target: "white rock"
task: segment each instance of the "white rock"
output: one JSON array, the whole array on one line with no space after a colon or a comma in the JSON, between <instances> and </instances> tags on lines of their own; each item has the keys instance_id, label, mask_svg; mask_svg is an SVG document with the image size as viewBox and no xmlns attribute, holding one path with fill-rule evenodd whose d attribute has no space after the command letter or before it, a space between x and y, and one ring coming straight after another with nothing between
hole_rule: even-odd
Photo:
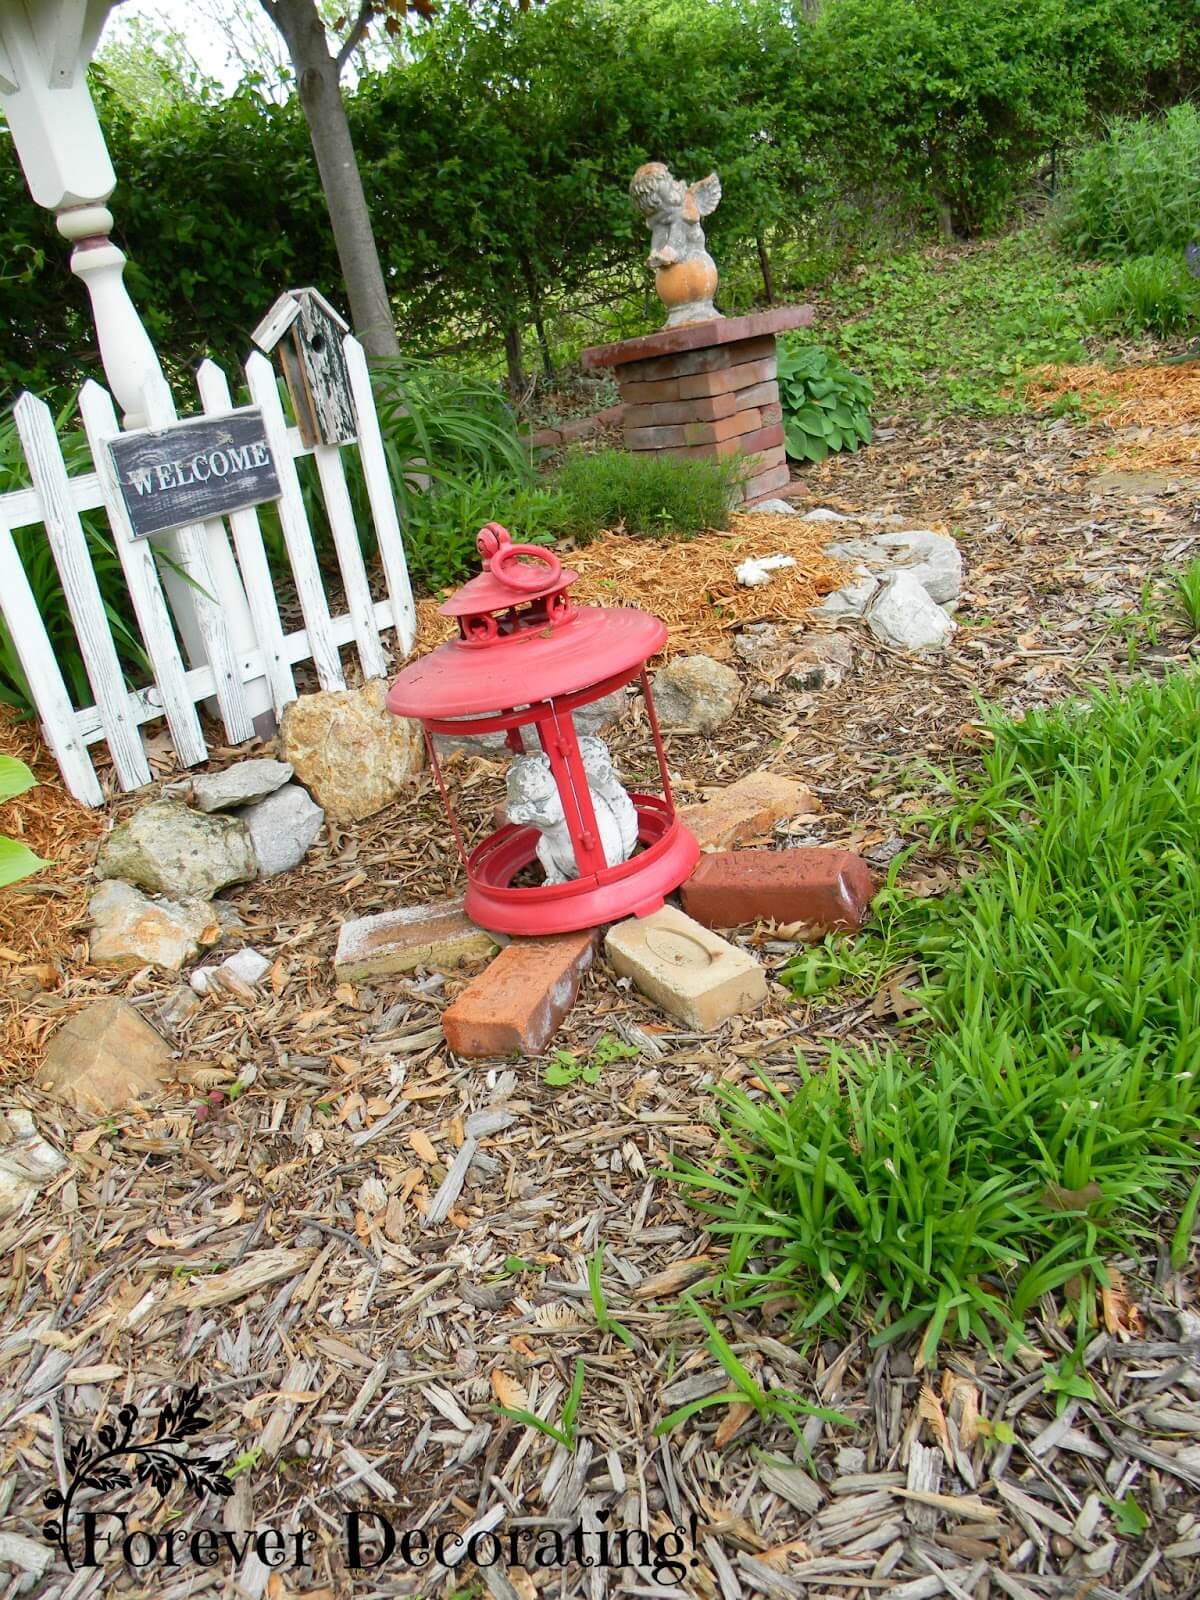
<instances>
[{"instance_id":1,"label":"white rock","mask_svg":"<svg viewBox=\"0 0 1200 1600\"><path fill-rule=\"evenodd\" d=\"M893 648L914 653L943 649L956 629L956 625L942 607L932 600L923 585L909 572L901 571L886 577L865 615L868 628L877 639Z\"/></svg>"},{"instance_id":2,"label":"white rock","mask_svg":"<svg viewBox=\"0 0 1200 1600\"><path fill-rule=\"evenodd\" d=\"M850 584L832 593L815 609L818 614L834 617L861 617L876 595L881 583L875 576L867 575L858 578Z\"/></svg>"},{"instance_id":3,"label":"white rock","mask_svg":"<svg viewBox=\"0 0 1200 1600\"><path fill-rule=\"evenodd\" d=\"M207 995L211 990L223 988L222 975L227 974L239 983L251 988L256 987L272 966L270 959L252 947L246 946L233 953L217 966L197 969L188 977L192 988L198 995Z\"/></svg>"},{"instance_id":4,"label":"white rock","mask_svg":"<svg viewBox=\"0 0 1200 1600\"><path fill-rule=\"evenodd\" d=\"M305 790L296 784L287 784L263 799L246 807L237 814L248 830L261 879L268 878L293 868L301 861L318 836L326 815Z\"/></svg>"},{"instance_id":5,"label":"white rock","mask_svg":"<svg viewBox=\"0 0 1200 1600\"><path fill-rule=\"evenodd\" d=\"M769 583L773 572L795 566L795 559L787 555L777 554L772 556L760 558L749 558L741 563L735 570L735 576L738 583L743 586L752 587L762 586Z\"/></svg>"},{"instance_id":6,"label":"white rock","mask_svg":"<svg viewBox=\"0 0 1200 1600\"><path fill-rule=\"evenodd\" d=\"M763 513L768 513L780 515L799 515L797 507L789 502L778 498L771 498L754 503L749 509L750 514Z\"/></svg>"},{"instance_id":7,"label":"white rock","mask_svg":"<svg viewBox=\"0 0 1200 1600\"><path fill-rule=\"evenodd\" d=\"M22 1108L11 1108L6 1112L0 1112L0 1216L5 1216L24 1209L37 1193L67 1165L65 1158L38 1133L30 1112Z\"/></svg>"},{"instance_id":8,"label":"white rock","mask_svg":"<svg viewBox=\"0 0 1200 1600\"><path fill-rule=\"evenodd\" d=\"M193 803L202 811L208 813L226 810L264 799L290 781L294 771L290 764L266 758L255 758L236 763L222 771L194 776L191 782Z\"/></svg>"},{"instance_id":9,"label":"white rock","mask_svg":"<svg viewBox=\"0 0 1200 1600\"><path fill-rule=\"evenodd\" d=\"M853 519L826 508L817 508L809 512L805 513L802 520L810 522L847 522Z\"/></svg>"},{"instance_id":10,"label":"white rock","mask_svg":"<svg viewBox=\"0 0 1200 1600\"><path fill-rule=\"evenodd\" d=\"M892 563L892 570L906 570L920 582L933 600L941 604L957 600L961 590L963 573L962 555L957 541L946 535L927 530L881 534L872 542L885 550L899 553Z\"/></svg>"}]
</instances>

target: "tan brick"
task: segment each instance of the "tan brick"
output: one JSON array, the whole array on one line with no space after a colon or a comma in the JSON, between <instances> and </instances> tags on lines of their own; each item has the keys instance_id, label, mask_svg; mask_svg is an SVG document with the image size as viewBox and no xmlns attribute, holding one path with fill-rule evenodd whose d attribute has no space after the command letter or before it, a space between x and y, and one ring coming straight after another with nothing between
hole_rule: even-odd
<instances>
[{"instance_id":1,"label":"tan brick","mask_svg":"<svg viewBox=\"0 0 1200 1600\"><path fill-rule=\"evenodd\" d=\"M499 947L496 938L466 919L461 900L446 900L428 905L407 907L347 922L342 926L334 959L338 980L351 981L406 972L421 966L438 972L487 961Z\"/></svg>"},{"instance_id":2,"label":"tan brick","mask_svg":"<svg viewBox=\"0 0 1200 1600\"><path fill-rule=\"evenodd\" d=\"M592 961L595 944L594 929L550 938L512 941L481 975L472 980L442 1014L443 1031L451 1050L460 1057L540 1056L575 1001L583 974Z\"/></svg>"},{"instance_id":3,"label":"tan brick","mask_svg":"<svg viewBox=\"0 0 1200 1600\"><path fill-rule=\"evenodd\" d=\"M685 443L685 429L679 425L661 426L626 428L624 432L624 442L627 449L632 451L643 450L659 450Z\"/></svg>"},{"instance_id":4,"label":"tan brick","mask_svg":"<svg viewBox=\"0 0 1200 1600\"><path fill-rule=\"evenodd\" d=\"M761 771L748 775L710 797L705 803L680 807L679 817L705 851L729 849L736 844L769 834L775 823L799 815L812 815L822 809L819 801L804 784L779 774Z\"/></svg>"},{"instance_id":5,"label":"tan brick","mask_svg":"<svg viewBox=\"0 0 1200 1600\"><path fill-rule=\"evenodd\" d=\"M637 988L660 1008L697 1032L709 1032L731 1016L752 1011L762 1004L768 992L765 970L747 953L714 934L672 906L665 906L644 919L632 918L611 928L606 937L606 958L618 974L631 978Z\"/></svg>"},{"instance_id":6,"label":"tan brick","mask_svg":"<svg viewBox=\"0 0 1200 1600\"><path fill-rule=\"evenodd\" d=\"M758 430L762 424L762 415L758 409L740 411L726 418L711 422L687 424L684 429L685 442L690 445L721 443Z\"/></svg>"},{"instance_id":7,"label":"tan brick","mask_svg":"<svg viewBox=\"0 0 1200 1600\"><path fill-rule=\"evenodd\" d=\"M667 401L675 401L681 398L680 389L681 379L650 382L619 382L619 390L622 401L626 406Z\"/></svg>"},{"instance_id":8,"label":"tan brick","mask_svg":"<svg viewBox=\"0 0 1200 1600\"><path fill-rule=\"evenodd\" d=\"M626 364L622 369L622 381L644 382L683 377L709 371L717 371L774 355L776 348L775 336L769 335L722 345L714 345Z\"/></svg>"},{"instance_id":9,"label":"tan brick","mask_svg":"<svg viewBox=\"0 0 1200 1600\"><path fill-rule=\"evenodd\" d=\"M677 380L679 398L703 397L739 390L776 378L776 358L771 356L714 372L697 374ZM641 399L676 398L667 395L646 395L635 397Z\"/></svg>"},{"instance_id":10,"label":"tan brick","mask_svg":"<svg viewBox=\"0 0 1200 1600\"><path fill-rule=\"evenodd\" d=\"M721 395L688 400L640 405L627 408L623 419L626 428L712 421L732 415L740 409L737 396L734 392Z\"/></svg>"}]
</instances>

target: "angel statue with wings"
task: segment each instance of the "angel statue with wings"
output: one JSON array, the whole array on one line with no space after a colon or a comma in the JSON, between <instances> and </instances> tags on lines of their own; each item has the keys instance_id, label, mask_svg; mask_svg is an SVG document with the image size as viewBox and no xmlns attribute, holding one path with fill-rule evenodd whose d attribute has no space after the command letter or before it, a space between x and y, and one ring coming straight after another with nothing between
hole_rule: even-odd
<instances>
[{"instance_id":1,"label":"angel statue with wings","mask_svg":"<svg viewBox=\"0 0 1200 1600\"><path fill-rule=\"evenodd\" d=\"M647 263L655 272L656 290L668 310L667 327L715 319L720 316L712 303L718 280L717 267L706 250L701 218L714 212L721 198L720 178L714 173L690 185L673 178L665 164L652 161L639 167L630 184L631 202L651 230L651 249Z\"/></svg>"}]
</instances>

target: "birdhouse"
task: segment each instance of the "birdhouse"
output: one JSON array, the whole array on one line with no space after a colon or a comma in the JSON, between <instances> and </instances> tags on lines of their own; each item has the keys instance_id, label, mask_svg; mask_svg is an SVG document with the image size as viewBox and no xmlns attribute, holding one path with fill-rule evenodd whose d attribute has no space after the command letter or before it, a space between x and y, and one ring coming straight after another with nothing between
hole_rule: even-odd
<instances>
[{"instance_id":1,"label":"birdhouse","mask_svg":"<svg viewBox=\"0 0 1200 1600\"><path fill-rule=\"evenodd\" d=\"M252 334L253 342L267 355L277 351L303 442L307 446L353 444L358 436L342 342L350 326L315 288L289 290L280 297Z\"/></svg>"},{"instance_id":2,"label":"birdhouse","mask_svg":"<svg viewBox=\"0 0 1200 1600\"><path fill-rule=\"evenodd\" d=\"M477 538L486 567L439 608L458 623L458 636L405 668L388 693L389 710L422 723L433 771L467 875L465 913L480 926L501 933L534 936L567 932L652 912L690 875L699 857L699 845L677 817L646 665L668 639L663 621L635 608L575 606L568 590L578 577L545 548L513 544L507 530L490 523ZM508 820L467 854L431 736L497 733L504 732L512 757L506 779ZM602 739L578 735L572 713L638 679L658 763L661 795L624 790Z\"/></svg>"}]
</instances>

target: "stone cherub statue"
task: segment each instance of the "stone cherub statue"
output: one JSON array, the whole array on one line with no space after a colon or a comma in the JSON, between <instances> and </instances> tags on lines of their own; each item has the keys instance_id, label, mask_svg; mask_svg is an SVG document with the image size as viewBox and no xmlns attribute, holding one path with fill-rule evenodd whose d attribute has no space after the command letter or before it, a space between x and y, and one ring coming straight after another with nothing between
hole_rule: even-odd
<instances>
[{"instance_id":1,"label":"stone cherub statue","mask_svg":"<svg viewBox=\"0 0 1200 1600\"><path fill-rule=\"evenodd\" d=\"M721 184L715 172L689 186L672 177L666 165L652 161L639 167L630 184L630 199L651 230L651 249L647 264L655 271L657 292L668 310L667 327L715 319L720 316L712 303L718 280L717 267L705 247L705 238L700 219L714 212L721 198Z\"/></svg>"}]
</instances>

